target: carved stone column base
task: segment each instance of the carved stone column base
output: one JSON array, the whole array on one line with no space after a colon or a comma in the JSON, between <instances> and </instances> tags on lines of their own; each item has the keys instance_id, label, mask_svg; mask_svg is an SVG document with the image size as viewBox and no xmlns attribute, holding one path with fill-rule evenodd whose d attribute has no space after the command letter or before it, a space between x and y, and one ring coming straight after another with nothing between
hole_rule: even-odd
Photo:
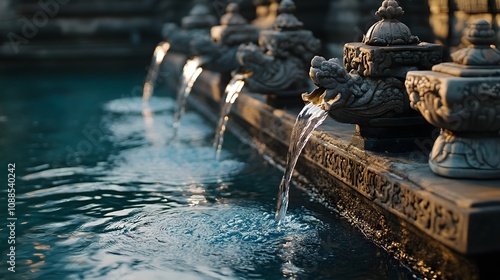
<instances>
[{"instance_id":1,"label":"carved stone column base","mask_svg":"<svg viewBox=\"0 0 500 280\"><path fill-rule=\"evenodd\" d=\"M378 152L383 152L396 153L407 152L421 149L421 145L418 144L431 140L432 131L436 128L427 123L423 119L401 118L402 119L409 119L415 123L411 124L398 125L390 126L378 126L356 125L356 132L352 137L351 144L361 149Z\"/></svg>"},{"instance_id":2,"label":"carved stone column base","mask_svg":"<svg viewBox=\"0 0 500 280\"><path fill-rule=\"evenodd\" d=\"M464 178L483 179L500 178L500 134L480 135L463 135L457 136L457 134L448 130L443 130L435 142L430 156L429 163L431 170L435 173L442 176L456 178Z\"/></svg>"}]
</instances>

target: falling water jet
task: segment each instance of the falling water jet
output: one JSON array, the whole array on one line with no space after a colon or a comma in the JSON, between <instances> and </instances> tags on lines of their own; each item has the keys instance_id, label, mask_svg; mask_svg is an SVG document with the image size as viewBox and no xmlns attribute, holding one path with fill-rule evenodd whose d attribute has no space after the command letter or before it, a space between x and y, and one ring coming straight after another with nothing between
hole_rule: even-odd
<instances>
[{"instance_id":1,"label":"falling water jet","mask_svg":"<svg viewBox=\"0 0 500 280\"><path fill-rule=\"evenodd\" d=\"M203 70L200 66L201 62L197 57L187 60L187 61L183 68L182 75L182 79L180 88L177 94L177 100L175 109L174 114L174 121L173 125L174 131L174 138L177 133L177 131L180 125L180 120L185 110L186 100L190 93L195 82Z\"/></svg>"},{"instance_id":2,"label":"falling water jet","mask_svg":"<svg viewBox=\"0 0 500 280\"><path fill-rule=\"evenodd\" d=\"M148 72L145 83L143 89L143 103L147 103L153 94L160 67L164 59L170 48L170 43L166 42L160 42L155 49L153 55L151 63L149 67Z\"/></svg>"},{"instance_id":3,"label":"falling water jet","mask_svg":"<svg viewBox=\"0 0 500 280\"><path fill-rule=\"evenodd\" d=\"M160 137L159 137L158 133L154 128L154 112L150 107L148 104L144 103L143 106L142 114L145 128L145 134L147 138L151 143L154 146L160 146L164 143Z\"/></svg>"},{"instance_id":4,"label":"falling water jet","mask_svg":"<svg viewBox=\"0 0 500 280\"><path fill-rule=\"evenodd\" d=\"M223 104L222 104L220 116L216 130L215 140L213 145L216 149L216 155L215 157L218 162L222 149L225 131L232 105L236 100L238 98L239 94L244 86L246 78L252 74L236 74L230 81L226 87L224 95L222 99Z\"/></svg>"},{"instance_id":5,"label":"falling water jet","mask_svg":"<svg viewBox=\"0 0 500 280\"><path fill-rule=\"evenodd\" d=\"M320 104L312 102L306 104L297 117L295 125L294 125L290 139L290 143L287 155L285 170L284 174L280 182L276 215L276 219L278 222L278 226L282 225L284 221L288 205L290 183L292 178L292 174L301 152L305 146L312 133L318 126L322 124L328 115L328 111L323 110Z\"/></svg>"}]
</instances>

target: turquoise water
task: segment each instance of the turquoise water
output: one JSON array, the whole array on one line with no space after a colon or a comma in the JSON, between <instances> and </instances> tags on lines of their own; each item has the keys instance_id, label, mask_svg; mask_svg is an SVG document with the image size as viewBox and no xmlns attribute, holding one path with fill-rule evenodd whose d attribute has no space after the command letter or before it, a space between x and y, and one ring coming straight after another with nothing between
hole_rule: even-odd
<instances>
[{"instance_id":1,"label":"turquoise water","mask_svg":"<svg viewBox=\"0 0 500 280\"><path fill-rule=\"evenodd\" d=\"M0 275L5 279L413 279L415 275L386 252L372 243L346 221L300 190L292 187L289 208L284 225L279 231L274 217L278 187L282 173L264 160L250 148L227 133L219 162L214 160L213 144L215 125L188 107L175 140L171 141L175 94L163 86L157 87L148 111L143 112L141 99L145 70L138 67L109 67L85 68L74 67L2 71L0 103L0 178L7 178L7 163L15 163L16 185L15 274L9 271L7 242L9 231L6 226L0 227L1 258ZM1 187L1 224L7 224L7 187Z\"/></svg>"}]
</instances>

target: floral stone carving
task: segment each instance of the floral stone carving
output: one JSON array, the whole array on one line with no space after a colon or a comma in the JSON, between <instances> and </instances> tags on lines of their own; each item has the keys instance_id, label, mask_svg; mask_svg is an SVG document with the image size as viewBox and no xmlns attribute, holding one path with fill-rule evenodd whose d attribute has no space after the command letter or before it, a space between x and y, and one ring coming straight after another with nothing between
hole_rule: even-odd
<instances>
[{"instance_id":1,"label":"floral stone carving","mask_svg":"<svg viewBox=\"0 0 500 280\"><path fill-rule=\"evenodd\" d=\"M428 122L443 129L434 144L429 160L429 165L434 173L444 176L456 178L500 178L500 52L491 45L495 39L494 33L487 22L483 20L479 20L472 23L463 38L470 43L469 47L458 51L452 55L453 63L444 63L434 66L432 71L412 71L407 74L406 86L410 99L412 108L420 112Z\"/></svg>"}]
</instances>

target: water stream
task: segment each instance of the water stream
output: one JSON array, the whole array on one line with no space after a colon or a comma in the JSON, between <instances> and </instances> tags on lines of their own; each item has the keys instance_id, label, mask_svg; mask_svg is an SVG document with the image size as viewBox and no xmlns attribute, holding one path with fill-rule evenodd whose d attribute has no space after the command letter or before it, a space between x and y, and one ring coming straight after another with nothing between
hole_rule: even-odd
<instances>
[{"instance_id":1,"label":"water stream","mask_svg":"<svg viewBox=\"0 0 500 280\"><path fill-rule=\"evenodd\" d=\"M215 140L213 145L216 149L216 160L219 161L224 139L224 135L232 106L238 97L243 87L244 87L246 75L242 74L236 74L231 80L228 84L225 89L225 93L222 99L223 103L221 110L220 116L216 130Z\"/></svg>"},{"instance_id":2,"label":"water stream","mask_svg":"<svg viewBox=\"0 0 500 280\"><path fill-rule=\"evenodd\" d=\"M203 70L200 66L201 62L197 57L187 60L183 68L182 74L182 78L180 88L177 94L177 101L174 113L174 120L173 124L174 130L174 136L175 136L180 125L181 118L185 111L186 100L190 93L195 82Z\"/></svg>"},{"instance_id":3,"label":"water stream","mask_svg":"<svg viewBox=\"0 0 500 280\"><path fill-rule=\"evenodd\" d=\"M312 133L318 126L322 124L328 115L327 111L322 110L320 107L312 103L307 103L298 115L290 137L290 143L287 155L287 159L285 168L285 172L280 182L276 215L276 219L279 226L283 224L288 206L290 184L294 168L301 153Z\"/></svg>"},{"instance_id":4,"label":"water stream","mask_svg":"<svg viewBox=\"0 0 500 280\"><path fill-rule=\"evenodd\" d=\"M144 85L143 90L143 102L148 102L152 95L153 95L154 89L157 79L159 73L160 67L167 53L170 48L170 44L167 42L160 42L155 49L153 55L152 59Z\"/></svg>"}]
</instances>

